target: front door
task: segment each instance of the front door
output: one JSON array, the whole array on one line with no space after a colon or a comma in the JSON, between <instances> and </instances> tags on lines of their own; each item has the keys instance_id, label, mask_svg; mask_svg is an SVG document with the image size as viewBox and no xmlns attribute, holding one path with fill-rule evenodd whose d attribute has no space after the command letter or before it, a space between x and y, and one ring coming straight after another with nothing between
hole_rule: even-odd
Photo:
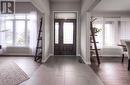
<instances>
[{"instance_id":1,"label":"front door","mask_svg":"<svg viewBox=\"0 0 130 85\"><path fill-rule=\"evenodd\" d=\"M62 19L55 19L54 26L55 24L54 28L55 26L54 37L55 35L54 40L55 40L54 43L54 54L57 55L76 55L76 19L66 19L68 20Z\"/></svg>"}]
</instances>

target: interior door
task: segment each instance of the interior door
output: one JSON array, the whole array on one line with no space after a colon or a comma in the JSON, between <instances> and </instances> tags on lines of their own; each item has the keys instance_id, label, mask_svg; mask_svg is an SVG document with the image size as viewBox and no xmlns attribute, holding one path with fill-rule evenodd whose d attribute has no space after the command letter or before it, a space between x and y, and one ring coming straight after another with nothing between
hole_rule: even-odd
<instances>
[{"instance_id":1,"label":"interior door","mask_svg":"<svg viewBox=\"0 0 130 85\"><path fill-rule=\"evenodd\" d=\"M54 37L55 35L54 40L55 40L54 45L54 54L57 55L76 55L76 19L66 19L68 20L62 19L55 19L55 23L53 24L55 24L55 28Z\"/></svg>"}]
</instances>

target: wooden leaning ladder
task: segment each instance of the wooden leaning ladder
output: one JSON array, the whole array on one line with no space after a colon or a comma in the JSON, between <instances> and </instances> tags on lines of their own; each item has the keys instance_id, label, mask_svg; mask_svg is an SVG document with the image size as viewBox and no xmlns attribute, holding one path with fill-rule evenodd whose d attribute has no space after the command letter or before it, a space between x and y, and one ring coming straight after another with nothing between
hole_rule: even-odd
<instances>
[{"instance_id":1,"label":"wooden leaning ladder","mask_svg":"<svg viewBox=\"0 0 130 85\"><path fill-rule=\"evenodd\" d=\"M96 34L95 36L95 30L93 28L93 22L94 20L90 22L90 26L91 36L92 42L90 43L93 43L94 47L94 48L93 50L90 46L90 50L93 51L95 51L96 57L98 64L99 65L100 64L100 60L98 50L100 49L97 49L97 44L95 43L97 43L95 38Z\"/></svg>"},{"instance_id":2,"label":"wooden leaning ladder","mask_svg":"<svg viewBox=\"0 0 130 85\"><path fill-rule=\"evenodd\" d=\"M42 25L43 19L41 17L40 22L40 27L37 40L36 52L35 53L34 59L36 62L40 62L41 64L42 58Z\"/></svg>"}]
</instances>

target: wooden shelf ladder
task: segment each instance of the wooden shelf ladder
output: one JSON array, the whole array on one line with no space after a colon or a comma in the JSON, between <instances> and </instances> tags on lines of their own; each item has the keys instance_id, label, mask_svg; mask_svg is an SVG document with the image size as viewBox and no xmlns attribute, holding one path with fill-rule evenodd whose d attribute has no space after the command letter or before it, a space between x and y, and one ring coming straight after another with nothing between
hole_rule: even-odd
<instances>
[{"instance_id":1,"label":"wooden shelf ladder","mask_svg":"<svg viewBox=\"0 0 130 85\"><path fill-rule=\"evenodd\" d=\"M33 59L37 62L40 62L41 64L42 58L42 28L43 18L41 18L40 21L40 27L38 35L37 42L36 50L34 58L36 59Z\"/></svg>"},{"instance_id":2,"label":"wooden shelf ladder","mask_svg":"<svg viewBox=\"0 0 130 85\"><path fill-rule=\"evenodd\" d=\"M90 22L90 27L91 35L90 36L93 41L90 41L90 44L91 42L94 46L94 48L93 50L91 46L90 48L91 52L94 51L95 51L96 57L98 64L99 65L100 64L100 60L98 50L101 50L97 48L97 44L95 44L99 42L96 42L95 36L98 36L96 35L95 34L95 30L93 28L93 22L94 20Z\"/></svg>"}]
</instances>

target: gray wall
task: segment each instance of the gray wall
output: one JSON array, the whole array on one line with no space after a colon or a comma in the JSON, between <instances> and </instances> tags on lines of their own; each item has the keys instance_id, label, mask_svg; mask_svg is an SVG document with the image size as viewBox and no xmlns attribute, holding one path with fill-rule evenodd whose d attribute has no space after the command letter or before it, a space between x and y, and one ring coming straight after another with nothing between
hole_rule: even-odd
<instances>
[{"instance_id":1,"label":"gray wall","mask_svg":"<svg viewBox=\"0 0 130 85\"><path fill-rule=\"evenodd\" d=\"M27 2L17 2L16 5L16 13L30 13L32 11L37 11L37 9L31 4L33 3Z\"/></svg>"},{"instance_id":2,"label":"gray wall","mask_svg":"<svg viewBox=\"0 0 130 85\"><path fill-rule=\"evenodd\" d=\"M51 11L80 11L80 2L51 2Z\"/></svg>"}]
</instances>

